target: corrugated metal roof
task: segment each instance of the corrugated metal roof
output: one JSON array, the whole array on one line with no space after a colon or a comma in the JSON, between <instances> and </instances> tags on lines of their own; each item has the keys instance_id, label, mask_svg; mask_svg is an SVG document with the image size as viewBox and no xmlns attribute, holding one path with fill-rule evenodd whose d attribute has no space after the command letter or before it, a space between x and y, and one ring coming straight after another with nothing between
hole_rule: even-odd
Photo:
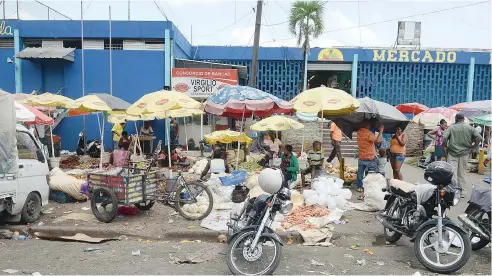
<instances>
[{"instance_id":1,"label":"corrugated metal roof","mask_svg":"<svg viewBox=\"0 0 492 276\"><path fill-rule=\"evenodd\" d=\"M74 54L75 48L26 48L14 56L17 58L26 59L62 59L73 62L74 60Z\"/></svg>"}]
</instances>

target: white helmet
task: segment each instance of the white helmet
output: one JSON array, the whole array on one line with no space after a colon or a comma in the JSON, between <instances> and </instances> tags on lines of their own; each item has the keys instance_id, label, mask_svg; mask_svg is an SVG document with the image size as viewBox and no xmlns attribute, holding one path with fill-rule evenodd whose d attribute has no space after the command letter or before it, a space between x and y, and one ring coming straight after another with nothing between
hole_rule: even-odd
<instances>
[{"instance_id":1,"label":"white helmet","mask_svg":"<svg viewBox=\"0 0 492 276\"><path fill-rule=\"evenodd\" d=\"M264 191L271 194L277 193L282 187L283 180L283 176L281 170L272 169L270 168L266 168L261 171L258 177L258 182L263 191Z\"/></svg>"}]
</instances>

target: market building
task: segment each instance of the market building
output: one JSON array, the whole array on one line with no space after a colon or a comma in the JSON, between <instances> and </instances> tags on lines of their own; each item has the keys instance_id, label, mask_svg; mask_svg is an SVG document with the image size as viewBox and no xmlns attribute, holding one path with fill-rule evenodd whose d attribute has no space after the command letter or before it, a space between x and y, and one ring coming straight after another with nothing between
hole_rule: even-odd
<instances>
[{"instance_id":1,"label":"market building","mask_svg":"<svg viewBox=\"0 0 492 276\"><path fill-rule=\"evenodd\" d=\"M112 21L110 30L108 21L84 21L83 50L82 41L81 22L73 20L67 21L29 21L7 20L0 22L0 88L12 93L57 92L74 99L81 97L83 93L110 93L131 103L147 93L170 87L202 100L225 84L246 84L251 63L252 47L191 45L172 22L130 21ZM431 107L451 105L468 100L482 100L491 99L491 56L488 50L374 48L312 48L307 63L309 87L316 87L322 85L340 88L359 97L369 97L395 105L406 102L419 102ZM279 47L262 47L259 52L259 68L256 87L286 100L290 100L301 91L302 55L299 48ZM63 147L70 150L75 149L79 133L82 129L82 118L70 117L62 120L55 130L63 139ZM158 140L164 140L164 127L163 122L153 125ZM95 116L88 116L86 128L97 130L97 120ZM196 137L200 130L189 127L190 137ZM106 137L110 137L110 126L106 130ZM207 117L204 123L210 125L210 121ZM94 130L92 136L100 136ZM112 74L112 88L109 82ZM210 130L210 126L206 126L205 131ZM128 126L130 132L135 128ZM105 145L110 145L109 138ZM84 74L84 86L82 80Z\"/></svg>"}]
</instances>

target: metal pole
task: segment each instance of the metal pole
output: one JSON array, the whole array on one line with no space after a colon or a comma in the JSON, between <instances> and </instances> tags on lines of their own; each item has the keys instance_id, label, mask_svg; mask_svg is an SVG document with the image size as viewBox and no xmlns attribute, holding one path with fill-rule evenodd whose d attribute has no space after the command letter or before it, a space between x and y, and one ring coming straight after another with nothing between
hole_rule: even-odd
<instances>
[{"instance_id":1,"label":"metal pole","mask_svg":"<svg viewBox=\"0 0 492 276\"><path fill-rule=\"evenodd\" d=\"M112 59L112 27L111 10L111 6L109 6L109 47L110 65L110 95L113 95L113 80Z\"/></svg>"},{"instance_id":2,"label":"metal pole","mask_svg":"<svg viewBox=\"0 0 492 276\"><path fill-rule=\"evenodd\" d=\"M49 17L50 13L49 14L50 10L49 7L48 10L47 15L49 21L50 19Z\"/></svg>"},{"instance_id":3,"label":"metal pole","mask_svg":"<svg viewBox=\"0 0 492 276\"><path fill-rule=\"evenodd\" d=\"M6 12L5 4L6 6L6 0L4 0L3 3L3 20L7 19L6 18L6 14L5 16L6 13L5 10Z\"/></svg>"},{"instance_id":4,"label":"metal pole","mask_svg":"<svg viewBox=\"0 0 492 276\"><path fill-rule=\"evenodd\" d=\"M17 9L16 13L17 11L17 19L19 20L20 19L19 16L19 0L16 1Z\"/></svg>"},{"instance_id":5,"label":"metal pole","mask_svg":"<svg viewBox=\"0 0 492 276\"><path fill-rule=\"evenodd\" d=\"M351 85L351 93L354 98L356 98L357 92L357 80L358 62L358 54L354 54L352 66Z\"/></svg>"},{"instance_id":6,"label":"metal pole","mask_svg":"<svg viewBox=\"0 0 492 276\"><path fill-rule=\"evenodd\" d=\"M193 44L193 28L191 24L191 33L190 37L191 35L190 40L192 46Z\"/></svg>"},{"instance_id":7,"label":"metal pole","mask_svg":"<svg viewBox=\"0 0 492 276\"><path fill-rule=\"evenodd\" d=\"M81 58L82 82L82 86L81 84L82 90L82 96L85 96L85 75L84 68L85 70L84 63L84 30L83 9L83 1L81 0L81 51ZM85 153L87 150L87 145L86 124L86 117L84 114L83 119L83 123L84 143L84 147Z\"/></svg>"},{"instance_id":8,"label":"metal pole","mask_svg":"<svg viewBox=\"0 0 492 276\"><path fill-rule=\"evenodd\" d=\"M467 96L466 100L467 102L471 102L473 99L473 94L474 78L475 60L475 58L471 56L470 61L468 73L468 79Z\"/></svg>"},{"instance_id":9,"label":"metal pole","mask_svg":"<svg viewBox=\"0 0 492 276\"><path fill-rule=\"evenodd\" d=\"M306 91L307 89L307 73L308 69L307 71L308 57L308 53L306 49L305 54L304 60L305 58L304 64L303 81L303 91Z\"/></svg>"},{"instance_id":10,"label":"metal pole","mask_svg":"<svg viewBox=\"0 0 492 276\"><path fill-rule=\"evenodd\" d=\"M238 170L239 157L240 153L240 138L242 134L243 130L243 126L245 125L244 121L245 111L245 107L243 110L242 118L241 122L242 122L240 129L240 136L238 140L238 146L236 160L236 170Z\"/></svg>"},{"instance_id":11,"label":"metal pole","mask_svg":"<svg viewBox=\"0 0 492 276\"><path fill-rule=\"evenodd\" d=\"M258 67L258 58L259 42L260 38L261 22L262 11L263 1L261 0L257 0L256 16L255 31L254 36L253 55L252 59L251 76L249 84L250 87L256 87L256 82Z\"/></svg>"},{"instance_id":12,"label":"metal pole","mask_svg":"<svg viewBox=\"0 0 492 276\"><path fill-rule=\"evenodd\" d=\"M130 21L130 0L128 0L128 21Z\"/></svg>"}]
</instances>

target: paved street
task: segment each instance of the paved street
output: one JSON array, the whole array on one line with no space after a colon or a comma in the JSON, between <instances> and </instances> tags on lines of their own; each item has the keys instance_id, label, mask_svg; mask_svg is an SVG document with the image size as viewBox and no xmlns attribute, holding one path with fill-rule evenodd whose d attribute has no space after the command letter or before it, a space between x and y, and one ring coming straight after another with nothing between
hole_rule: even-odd
<instances>
[{"instance_id":1,"label":"paved street","mask_svg":"<svg viewBox=\"0 0 492 276\"><path fill-rule=\"evenodd\" d=\"M225 259L226 245L210 242L192 244L180 244L181 237L167 240L160 237L162 233L176 227L184 228L190 231L198 231L198 223L182 220L178 217L169 215L171 210L166 207L159 207L149 213L126 217L109 224L91 223L104 229L131 231L135 226L140 233L156 238L147 243L137 241L137 237L128 236L129 241L114 241L101 244L92 244L36 240L20 241L0 240L4 258L0 265L0 270L11 269L21 271L17 274L39 272L43 274L196 274L229 274ZM332 242L334 246L326 247L309 247L298 245L284 245L283 259L276 274L348 274L412 274L418 271L423 274L427 272L416 259L413 253L413 245L405 237L394 246L386 246L382 238L382 227L374 218L374 214L360 211L347 211L343 216L349 223L335 226ZM477 252L473 252L468 263L460 273L490 275L491 249L487 247ZM408 182L423 182L423 170L404 164L403 174ZM466 208L466 200L462 200L458 206L454 208L448 213L453 219ZM467 189L470 195L472 183L480 184L483 177L476 174L469 174L470 185ZM67 209L80 210L83 204L62 205L57 212L63 214ZM176 264L176 262L192 256L201 261L197 264ZM66 221L61 225L90 225L91 221ZM42 220L53 224L55 215L46 215ZM89 247L101 248L100 252L83 252ZM358 250L353 250L349 247L357 244L361 245ZM371 255L363 252L364 248L370 250L375 254ZM140 250L140 256L133 256L132 251ZM365 265L360 265L356 262L365 259ZM312 265L312 260L325 265ZM169 224L169 218L175 219L173 223ZM352 202L357 201L355 192Z\"/></svg>"}]
</instances>

